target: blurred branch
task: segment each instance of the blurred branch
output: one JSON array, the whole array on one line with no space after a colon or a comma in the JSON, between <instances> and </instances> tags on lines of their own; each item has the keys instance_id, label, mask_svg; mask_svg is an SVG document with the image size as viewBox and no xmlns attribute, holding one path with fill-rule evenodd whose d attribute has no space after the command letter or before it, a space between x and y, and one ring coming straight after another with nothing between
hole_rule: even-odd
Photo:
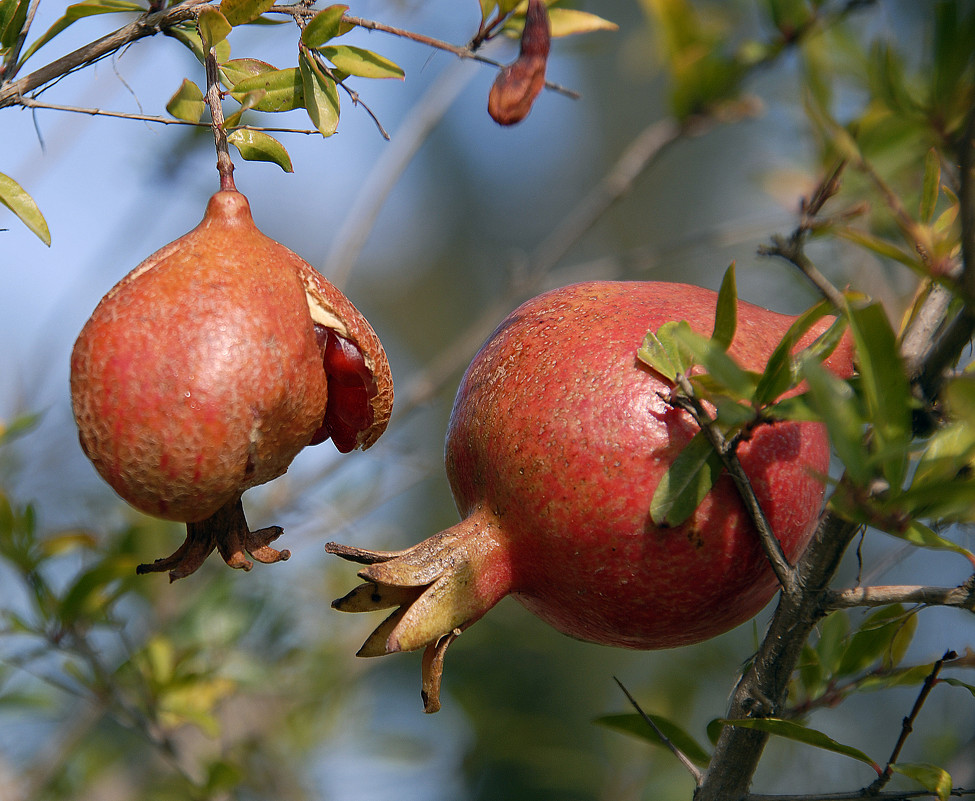
<instances>
[{"instance_id":1,"label":"blurred branch","mask_svg":"<svg viewBox=\"0 0 975 801\"><path fill-rule=\"evenodd\" d=\"M939 795L933 790L916 790L912 791L867 793L862 790L858 791L822 794L785 794L781 795L769 794L749 794L741 801L868 801L911 801L915 799L931 798ZM953 788L948 795L952 798L966 798L975 797L975 790L959 788Z\"/></svg>"},{"instance_id":2,"label":"blurred branch","mask_svg":"<svg viewBox=\"0 0 975 801\"><path fill-rule=\"evenodd\" d=\"M825 609L829 610L858 607L874 607L900 603L955 607L975 612L975 575L963 584L953 588L929 586L877 586L856 588L826 592L823 603Z\"/></svg>"}]
</instances>

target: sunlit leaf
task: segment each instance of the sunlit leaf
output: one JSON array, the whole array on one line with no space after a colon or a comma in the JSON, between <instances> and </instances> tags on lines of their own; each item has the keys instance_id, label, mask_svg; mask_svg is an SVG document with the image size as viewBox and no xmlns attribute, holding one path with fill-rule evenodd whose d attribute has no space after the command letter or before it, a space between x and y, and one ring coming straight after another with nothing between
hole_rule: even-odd
<instances>
[{"instance_id":1,"label":"sunlit leaf","mask_svg":"<svg viewBox=\"0 0 975 801\"><path fill-rule=\"evenodd\" d=\"M649 331L637 353L638 358L670 381L674 381L679 373L686 375L692 364L691 357L681 345L677 332L690 329L686 321L671 321L663 325L655 332Z\"/></svg>"},{"instance_id":2,"label":"sunlit leaf","mask_svg":"<svg viewBox=\"0 0 975 801\"><path fill-rule=\"evenodd\" d=\"M221 0L220 9L227 21L234 27L252 22L256 20L274 5L275 0Z\"/></svg>"},{"instance_id":3,"label":"sunlit leaf","mask_svg":"<svg viewBox=\"0 0 975 801\"><path fill-rule=\"evenodd\" d=\"M726 271L718 294L713 331L711 340L725 351L729 347L734 337L737 327L737 319L738 301L735 276L735 266L733 262Z\"/></svg>"},{"instance_id":4,"label":"sunlit leaf","mask_svg":"<svg viewBox=\"0 0 975 801\"><path fill-rule=\"evenodd\" d=\"M299 64L306 108L310 119L318 131L325 136L330 136L335 133L338 125L340 110L336 84L332 79L327 76L306 52L302 52Z\"/></svg>"},{"instance_id":5,"label":"sunlit leaf","mask_svg":"<svg viewBox=\"0 0 975 801\"><path fill-rule=\"evenodd\" d=\"M219 66L223 82L232 89L240 82L266 72L275 71L273 65L257 59L247 58L229 60Z\"/></svg>"},{"instance_id":6,"label":"sunlit leaf","mask_svg":"<svg viewBox=\"0 0 975 801\"><path fill-rule=\"evenodd\" d=\"M915 270L922 270L922 265L918 255L906 250L894 243L862 230L850 227L836 228L834 233L839 237L854 243L878 255L903 264Z\"/></svg>"},{"instance_id":7,"label":"sunlit leaf","mask_svg":"<svg viewBox=\"0 0 975 801\"><path fill-rule=\"evenodd\" d=\"M707 766L711 756L686 732L677 724L659 715L647 715L665 737L693 763L701 767ZM664 746L663 742L655 731L639 713L605 715L594 720L596 724L637 737L653 745Z\"/></svg>"},{"instance_id":8,"label":"sunlit leaf","mask_svg":"<svg viewBox=\"0 0 975 801\"><path fill-rule=\"evenodd\" d=\"M703 431L698 431L678 455L663 475L654 493L650 507L651 518L657 526L678 526L692 515L720 475L723 468L721 460Z\"/></svg>"},{"instance_id":9,"label":"sunlit leaf","mask_svg":"<svg viewBox=\"0 0 975 801\"><path fill-rule=\"evenodd\" d=\"M390 60L374 52L357 47L342 45L319 47L319 52L333 64L341 70L351 75L368 78L403 78L405 73L400 67Z\"/></svg>"},{"instance_id":10,"label":"sunlit leaf","mask_svg":"<svg viewBox=\"0 0 975 801\"><path fill-rule=\"evenodd\" d=\"M167 30L168 34L188 48L201 63L205 63L207 52L204 48L203 42L195 24L175 25ZM229 42L224 38L216 44L215 51L216 59L219 64L229 60L231 50Z\"/></svg>"},{"instance_id":11,"label":"sunlit leaf","mask_svg":"<svg viewBox=\"0 0 975 801\"><path fill-rule=\"evenodd\" d=\"M792 721L775 718L748 718L732 720L723 719L718 722L723 725L731 725L741 728L754 729L852 758L864 763L873 768L879 776L882 772L878 764L860 749L840 743L824 733Z\"/></svg>"},{"instance_id":12,"label":"sunlit leaf","mask_svg":"<svg viewBox=\"0 0 975 801\"><path fill-rule=\"evenodd\" d=\"M31 197L18 183L8 176L0 173L0 203L9 209L37 236L47 245L51 245L51 236L46 220L35 202Z\"/></svg>"},{"instance_id":13,"label":"sunlit leaf","mask_svg":"<svg viewBox=\"0 0 975 801\"><path fill-rule=\"evenodd\" d=\"M799 370L793 352L799 342L815 323L828 313L830 306L824 301L809 309L801 315L792 323L780 342L773 351L760 378L754 394L754 403L760 407L773 402L780 396L799 382Z\"/></svg>"},{"instance_id":14,"label":"sunlit leaf","mask_svg":"<svg viewBox=\"0 0 975 801\"><path fill-rule=\"evenodd\" d=\"M913 520L902 530L891 530L890 533L915 545L933 549L950 551L965 557L975 566L975 555L960 545L949 540L939 535L918 520Z\"/></svg>"},{"instance_id":15,"label":"sunlit leaf","mask_svg":"<svg viewBox=\"0 0 975 801\"><path fill-rule=\"evenodd\" d=\"M180 87L169 100L166 106L167 111L174 117L194 123L199 122L203 115L205 107L202 90L193 82L188 79L184 79Z\"/></svg>"},{"instance_id":16,"label":"sunlit leaf","mask_svg":"<svg viewBox=\"0 0 975 801\"><path fill-rule=\"evenodd\" d=\"M904 616L904 609L899 603L880 609L869 615L849 640L836 671L838 676L849 676L874 665L878 660L882 661L884 668L892 668L897 666L911 640L917 625L917 615Z\"/></svg>"},{"instance_id":17,"label":"sunlit leaf","mask_svg":"<svg viewBox=\"0 0 975 801\"><path fill-rule=\"evenodd\" d=\"M301 42L305 45L312 48L320 47L333 38L340 35L342 18L349 8L347 5L332 5L319 12L308 22L301 35Z\"/></svg>"},{"instance_id":18,"label":"sunlit leaf","mask_svg":"<svg viewBox=\"0 0 975 801\"><path fill-rule=\"evenodd\" d=\"M225 40L232 30L232 26L220 11L211 6L205 6L200 12L198 18L198 24L205 50L209 50Z\"/></svg>"},{"instance_id":19,"label":"sunlit leaf","mask_svg":"<svg viewBox=\"0 0 975 801\"><path fill-rule=\"evenodd\" d=\"M231 132L228 136L228 142L234 145L245 160L270 162L278 165L287 173L293 172L292 162L289 155L283 145L275 138L263 132L245 129L239 129Z\"/></svg>"},{"instance_id":20,"label":"sunlit leaf","mask_svg":"<svg viewBox=\"0 0 975 801\"><path fill-rule=\"evenodd\" d=\"M563 8L550 8L549 13L551 36L555 38L590 33L602 30L609 31L617 31L619 26L615 23L592 13L575 9Z\"/></svg>"},{"instance_id":21,"label":"sunlit leaf","mask_svg":"<svg viewBox=\"0 0 975 801\"><path fill-rule=\"evenodd\" d=\"M304 94L302 77L297 68L275 69L261 72L249 78L244 78L234 85L231 96L239 102L243 102L247 94L257 91L263 91L264 95L257 104L252 107L257 110L267 112L281 112L302 108L304 104Z\"/></svg>"},{"instance_id":22,"label":"sunlit leaf","mask_svg":"<svg viewBox=\"0 0 975 801\"><path fill-rule=\"evenodd\" d=\"M942 801L948 801L952 790L952 779L949 773L939 766L926 763L896 763L891 765L892 770L913 780L933 793Z\"/></svg>"},{"instance_id":23,"label":"sunlit leaf","mask_svg":"<svg viewBox=\"0 0 975 801\"><path fill-rule=\"evenodd\" d=\"M682 346L690 352L695 362L705 368L709 376L734 397L746 401L751 401L759 377L745 370L721 347L708 338L701 335L688 327L684 329L678 329L675 333Z\"/></svg>"}]
</instances>

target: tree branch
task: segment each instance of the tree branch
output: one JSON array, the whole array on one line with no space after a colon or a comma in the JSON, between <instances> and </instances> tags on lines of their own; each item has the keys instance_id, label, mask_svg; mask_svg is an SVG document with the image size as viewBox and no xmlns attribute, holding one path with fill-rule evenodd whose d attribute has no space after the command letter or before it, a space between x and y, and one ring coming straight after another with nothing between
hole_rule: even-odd
<instances>
[{"instance_id":1,"label":"tree branch","mask_svg":"<svg viewBox=\"0 0 975 801\"><path fill-rule=\"evenodd\" d=\"M142 38L154 35L187 20L194 19L197 14L196 7L208 0L184 0L180 4L172 8L143 15L131 23L40 68L20 79L4 83L0 88L0 108L20 104L23 96L79 68L95 62L125 46Z\"/></svg>"},{"instance_id":2,"label":"tree branch","mask_svg":"<svg viewBox=\"0 0 975 801\"><path fill-rule=\"evenodd\" d=\"M975 612L975 574L963 584L953 588L930 586L878 586L854 588L826 593L823 603L824 610L830 610L858 607L874 607L900 603L905 604L921 604L929 606L940 606L955 607Z\"/></svg>"}]
</instances>

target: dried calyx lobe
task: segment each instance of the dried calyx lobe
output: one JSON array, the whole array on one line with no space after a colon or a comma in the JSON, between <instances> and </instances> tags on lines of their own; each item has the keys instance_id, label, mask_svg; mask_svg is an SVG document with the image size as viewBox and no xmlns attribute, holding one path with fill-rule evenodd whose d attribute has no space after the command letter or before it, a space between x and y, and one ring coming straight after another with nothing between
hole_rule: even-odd
<instances>
[{"instance_id":1,"label":"dried calyx lobe","mask_svg":"<svg viewBox=\"0 0 975 801\"><path fill-rule=\"evenodd\" d=\"M537 97L544 86L551 35L547 9L543 0L530 0L526 13L525 26L522 33L519 57L500 72L489 94L488 108L490 116L500 125L512 125L521 121L528 115Z\"/></svg>"}]
</instances>

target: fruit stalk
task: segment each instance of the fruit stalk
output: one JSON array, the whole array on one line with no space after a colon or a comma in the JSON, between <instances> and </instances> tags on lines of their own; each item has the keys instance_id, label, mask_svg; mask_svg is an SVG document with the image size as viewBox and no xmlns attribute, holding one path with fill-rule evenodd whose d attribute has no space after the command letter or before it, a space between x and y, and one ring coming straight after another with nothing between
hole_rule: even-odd
<instances>
[{"instance_id":1,"label":"fruit stalk","mask_svg":"<svg viewBox=\"0 0 975 801\"><path fill-rule=\"evenodd\" d=\"M217 169L220 176L220 184L221 190L236 190L233 176L234 168L233 162L230 156L219 85L219 72L214 48L210 48L206 55L205 62L207 85L206 99L211 111L211 127L214 138L217 157Z\"/></svg>"}]
</instances>

